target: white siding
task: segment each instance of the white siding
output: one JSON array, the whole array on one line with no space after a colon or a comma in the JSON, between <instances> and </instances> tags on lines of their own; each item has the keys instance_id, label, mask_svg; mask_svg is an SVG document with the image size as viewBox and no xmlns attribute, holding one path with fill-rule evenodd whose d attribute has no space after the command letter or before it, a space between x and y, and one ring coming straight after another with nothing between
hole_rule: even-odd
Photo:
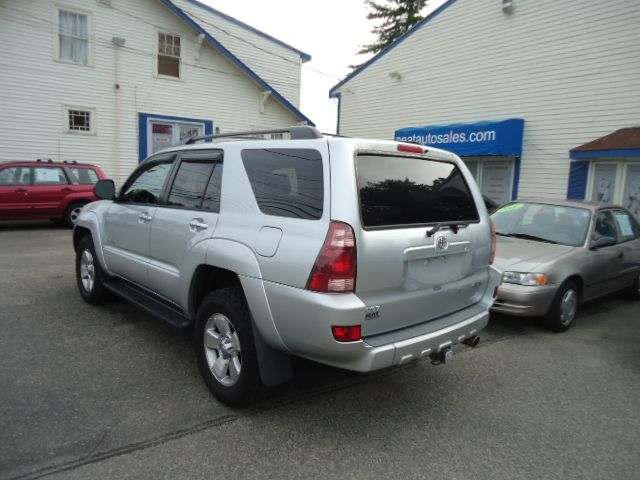
<instances>
[{"instance_id":1,"label":"white siding","mask_svg":"<svg viewBox=\"0 0 640 480\"><path fill-rule=\"evenodd\" d=\"M301 59L299 54L290 49L285 47L222 17L204 8L198 6L186 0L174 0L175 4L184 11L228 49L296 107L300 106L300 91Z\"/></svg>"},{"instance_id":2,"label":"white siding","mask_svg":"<svg viewBox=\"0 0 640 480\"><path fill-rule=\"evenodd\" d=\"M640 2L633 0L598 1L515 0L513 15L504 15L500 0L458 0L395 48L341 87L340 134L391 139L396 129L404 127L496 120L517 117L525 119L525 129L519 195L559 198L566 196L569 164L569 149L621 128L640 125ZM403 77L399 80L392 79L389 74L397 71Z\"/></svg>"},{"instance_id":3,"label":"white siding","mask_svg":"<svg viewBox=\"0 0 640 480\"><path fill-rule=\"evenodd\" d=\"M112 8L81 0L15 2L10 0L0 0L0 42L3 46L0 63L0 161L50 158L54 160L83 161L101 165L112 178L122 182L138 163L138 112L210 120L224 131L288 126L300 120L273 99L268 100L264 115L259 112L260 86L205 42L199 61L195 60L195 32L165 7L155 0L112 0ZM54 61L55 5L91 11L94 28L91 46L94 52L93 66L71 65ZM183 78L179 81L155 76L158 27L182 37ZM64 132L63 109L65 105L95 108L96 134L90 135ZM111 42L112 37L122 37L127 41L124 48L115 47Z\"/></svg>"}]
</instances>

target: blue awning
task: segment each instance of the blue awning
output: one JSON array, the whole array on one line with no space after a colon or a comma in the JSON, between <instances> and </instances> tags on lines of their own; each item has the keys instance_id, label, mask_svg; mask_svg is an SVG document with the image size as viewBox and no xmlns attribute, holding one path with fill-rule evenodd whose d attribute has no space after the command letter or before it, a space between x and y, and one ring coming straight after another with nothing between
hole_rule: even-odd
<instances>
[{"instance_id":1,"label":"blue awning","mask_svg":"<svg viewBox=\"0 0 640 480\"><path fill-rule=\"evenodd\" d=\"M521 157L522 151L524 119L508 119L503 121L491 122L480 122L468 124L458 124L402 128L395 132L396 141L412 142L435 147L450 151L460 156L470 156L493 155Z\"/></svg>"}]
</instances>

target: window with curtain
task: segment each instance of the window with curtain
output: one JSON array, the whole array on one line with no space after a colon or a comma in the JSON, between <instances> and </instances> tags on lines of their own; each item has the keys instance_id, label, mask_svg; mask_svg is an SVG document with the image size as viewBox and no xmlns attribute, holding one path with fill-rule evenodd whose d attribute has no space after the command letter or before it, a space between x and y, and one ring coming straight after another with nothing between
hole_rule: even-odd
<instances>
[{"instance_id":1,"label":"window with curtain","mask_svg":"<svg viewBox=\"0 0 640 480\"><path fill-rule=\"evenodd\" d=\"M163 33L159 33L158 38L158 74L180 78L180 37L173 35Z\"/></svg>"},{"instance_id":2,"label":"window with curtain","mask_svg":"<svg viewBox=\"0 0 640 480\"><path fill-rule=\"evenodd\" d=\"M89 64L88 15L63 10L59 10L59 59L85 65Z\"/></svg>"}]
</instances>

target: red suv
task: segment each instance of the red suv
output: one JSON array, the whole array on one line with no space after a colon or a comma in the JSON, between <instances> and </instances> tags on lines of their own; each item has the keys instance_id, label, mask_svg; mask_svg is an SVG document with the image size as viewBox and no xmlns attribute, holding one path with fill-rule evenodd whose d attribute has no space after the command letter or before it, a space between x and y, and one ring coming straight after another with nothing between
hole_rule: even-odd
<instances>
[{"instance_id":1,"label":"red suv","mask_svg":"<svg viewBox=\"0 0 640 480\"><path fill-rule=\"evenodd\" d=\"M97 200L93 192L94 185L98 180L107 178L101 168L93 165L73 163L60 163L48 161L38 161L36 162L18 162L0 163L0 220L30 220L41 219L62 220L69 227L73 226L82 207L87 203Z\"/></svg>"}]
</instances>

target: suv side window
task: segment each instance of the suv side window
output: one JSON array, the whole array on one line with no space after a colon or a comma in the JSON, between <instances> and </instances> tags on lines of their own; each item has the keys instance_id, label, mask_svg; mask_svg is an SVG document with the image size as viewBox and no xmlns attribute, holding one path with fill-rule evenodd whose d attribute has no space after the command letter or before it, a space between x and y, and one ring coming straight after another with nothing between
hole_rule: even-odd
<instances>
[{"instance_id":1,"label":"suv side window","mask_svg":"<svg viewBox=\"0 0 640 480\"><path fill-rule=\"evenodd\" d=\"M72 183L76 184L85 185L95 184L99 179L97 173L93 169L89 168L71 167L67 167L67 172L71 179Z\"/></svg>"},{"instance_id":2,"label":"suv side window","mask_svg":"<svg viewBox=\"0 0 640 480\"><path fill-rule=\"evenodd\" d=\"M202 209L210 212L219 213L220 209L221 188L223 164L221 163L216 163L208 184L202 206Z\"/></svg>"},{"instance_id":3,"label":"suv side window","mask_svg":"<svg viewBox=\"0 0 640 480\"><path fill-rule=\"evenodd\" d=\"M322 217L324 196L322 156L319 151L311 149L275 149L247 149L242 151L242 158L255 198L262 213L269 215L315 220Z\"/></svg>"},{"instance_id":4,"label":"suv side window","mask_svg":"<svg viewBox=\"0 0 640 480\"><path fill-rule=\"evenodd\" d=\"M597 240L602 237L611 237L618 241L618 237L615 222L612 215L610 211L602 211L597 214L596 221L593 237L593 240Z\"/></svg>"},{"instance_id":5,"label":"suv side window","mask_svg":"<svg viewBox=\"0 0 640 480\"><path fill-rule=\"evenodd\" d=\"M142 166L137 170L127 182L123 188L119 200L125 202L152 204L156 204L160 203L165 183L175 158L175 154L167 154L154 157L144 162Z\"/></svg>"},{"instance_id":6,"label":"suv side window","mask_svg":"<svg viewBox=\"0 0 640 480\"><path fill-rule=\"evenodd\" d=\"M31 181L31 169L28 167L13 167L0 170L0 186L15 186L30 185Z\"/></svg>"},{"instance_id":7,"label":"suv side window","mask_svg":"<svg viewBox=\"0 0 640 480\"><path fill-rule=\"evenodd\" d=\"M199 152L197 153L187 153L183 154L168 197L168 205L194 209L204 208L203 202L208 185L214 171L219 164L221 157L221 152Z\"/></svg>"},{"instance_id":8,"label":"suv side window","mask_svg":"<svg viewBox=\"0 0 640 480\"><path fill-rule=\"evenodd\" d=\"M619 210L615 210L614 215L615 219L622 237L621 241L625 242L640 237L640 228L633 217L626 212Z\"/></svg>"},{"instance_id":9,"label":"suv side window","mask_svg":"<svg viewBox=\"0 0 640 480\"><path fill-rule=\"evenodd\" d=\"M34 177L34 185L44 186L49 185L56 185L67 184L69 183L65 174L61 167L33 167Z\"/></svg>"}]
</instances>

